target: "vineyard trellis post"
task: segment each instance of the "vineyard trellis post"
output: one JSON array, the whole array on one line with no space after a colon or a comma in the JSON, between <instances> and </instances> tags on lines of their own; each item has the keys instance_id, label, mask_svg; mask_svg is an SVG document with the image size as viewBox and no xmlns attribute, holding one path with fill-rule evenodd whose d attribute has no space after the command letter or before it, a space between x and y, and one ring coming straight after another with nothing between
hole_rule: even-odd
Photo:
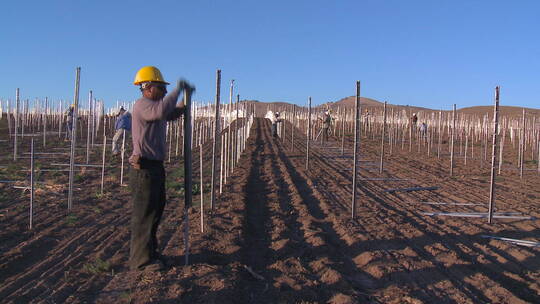
<instances>
[{"instance_id":1,"label":"vineyard trellis post","mask_svg":"<svg viewBox=\"0 0 540 304\"><path fill-rule=\"evenodd\" d=\"M456 118L456 104L453 105L452 120L452 124L451 139L450 146L451 144L450 151L450 176L453 176L454 162L454 142L455 138Z\"/></svg>"},{"instance_id":2,"label":"vineyard trellis post","mask_svg":"<svg viewBox=\"0 0 540 304\"><path fill-rule=\"evenodd\" d=\"M191 92L189 88L184 91L184 103L185 107L184 122L184 167L185 201L183 213L184 223L184 237L185 259L185 265L189 265L189 209L192 203L192 151L191 147L192 137L191 106Z\"/></svg>"},{"instance_id":3,"label":"vineyard trellis post","mask_svg":"<svg viewBox=\"0 0 540 304\"><path fill-rule=\"evenodd\" d=\"M384 147L385 139L386 127L387 101L384 102L383 111L383 120L381 145L381 149L380 164L379 172L381 175L383 171L384 153Z\"/></svg>"},{"instance_id":4,"label":"vineyard trellis post","mask_svg":"<svg viewBox=\"0 0 540 304\"><path fill-rule=\"evenodd\" d=\"M76 139L77 124L78 114L79 92L80 80L80 74L81 68L77 66L76 71L75 91L74 100L74 105L72 117L71 144L70 162L69 169L69 179L68 202L68 210L71 210L72 207L73 195L74 166L75 159Z\"/></svg>"},{"instance_id":5,"label":"vineyard trellis post","mask_svg":"<svg viewBox=\"0 0 540 304\"><path fill-rule=\"evenodd\" d=\"M491 170L490 193L489 200L488 219L488 223L492 223L493 214L494 208L495 181L495 168L496 158L497 140L498 126L499 104L499 100L500 88L498 85L495 89L495 94L494 117L494 127L492 147L492 161Z\"/></svg>"},{"instance_id":6,"label":"vineyard trellis post","mask_svg":"<svg viewBox=\"0 0 540 304\"><path fill-rule=\"evenodd\" d=\"M18 87L16 90L16 100L15 117L14 136L14 161L18 160L17 159L18 138L19 118L20 97L20 91Z\"/></svg>"},{"instance_id":7,"label":"vineyard trellis post","mask_svg":"<svg viewBox=\"0 0 540 304\"><path fill-rule=\"evenodd\" d=\"M306 171L309 171L309 156L310 144L312 128L311 127L311 97L309 97L308 100L308 124L306 150Z\"/></svg>"},{"instance_id":8,"label":"vineyard trellis post","mask_svg":"<svg viewBox=\"0 0 540 304\"><path fill-rule=\"evenodd\" d=\"M31 141L31 150L30 181L30 199L29 220L29 229L32 230L33 228L33 215L34 195L34 139L32 136Z\"/></svg>"},{"instance_id":9,"label":"vineyard trellis post","mask_svg":"<svg viewBox=\"0 0 540 304\"><path fill-rule=\"evenodd\" d=\"M218 139L221 139L220 124L220 96L221 74L221 70L218 69L216 73L216 89L215 106L214 129L214 134L212 146L212 158L211 189L210 210L213 211L215 202L215 191L216 177L217 177L216 173L217 151L218 143Z\"/></svg>"},{"instance_id":10,"label":"vineyard trellis post","mask_svg":"<svg viewBox=\"0 0 540 304\"><path fill-rule=\"evenodd\" d=\"M357 169L359 141L359 137L360 129L359 131L360 123L360 81L356 81L356 94L355 105L354 126L355 130L354 131L354 142L353 163L353 167L352 190L352 197L351 212L351 216L354 220L356 213L356 207L357 173Z\"/></svg>"}]
</instances>

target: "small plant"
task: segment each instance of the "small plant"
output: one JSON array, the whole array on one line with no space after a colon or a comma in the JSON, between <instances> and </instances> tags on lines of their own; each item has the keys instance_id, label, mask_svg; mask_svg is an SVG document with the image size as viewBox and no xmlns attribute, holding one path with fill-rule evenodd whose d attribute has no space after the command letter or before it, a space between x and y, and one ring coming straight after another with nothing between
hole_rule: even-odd
<instances>
[{"instance_id":1,"label":"small plant","mask_svg":"<svg viewBox=\"0 0 540 304\"><path fill-rule=\"evenodd\" d=\"M77 223L78 219L76 215L72 214L71 214L67 216L65 220L67 225L69 226L73 226Z\"/></svg>"},{"instance_id":2,"label":"small plant","mask_svg":"<svg viewBox=\"0 0 540 304\"><path fill-rule=\"evenodd\" d=\"M111 268L111 266L109 262L101 260L102 259L98 258L92 263L88 263L83 265L83 271L90 274L96 275L106 273L108 273Z\"/></svg>"},{"instance_id":3,"label":"small plant","mask_svg":"<svg viewBox=\"0 0 540 304\"><path fill-rule=\"evenodd\" d=\"M76 174L74 177L74 181L75 183L79 183L83 181L84 181L84 176L81 174Z\"/></svg>"},{"instance_id":4,"label":"small plant","mask_svg":"<svg viewBox=\"0 0 540 304\"><path fill-rule=\"evenodd\" d=\"M101 214L102 212L102 210L98 207L96 206L91 209L97 214Z\"/></svg>"}]
</instances>

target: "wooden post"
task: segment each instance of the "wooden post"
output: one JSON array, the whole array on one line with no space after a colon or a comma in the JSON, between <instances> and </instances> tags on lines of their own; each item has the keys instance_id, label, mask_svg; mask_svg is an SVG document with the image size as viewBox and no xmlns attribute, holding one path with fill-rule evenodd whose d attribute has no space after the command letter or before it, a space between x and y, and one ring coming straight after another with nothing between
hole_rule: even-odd
<instances>
[{"instance_id":1,"label":"wooden post","mask_svg":"<svg viewBox=\"0 0 540 304\"><path fill-rule=\"evenodd\" d=\"M311 127L311 97L309 97L308 100L308 124L306 150L306 171L309 171L309 152L310 148L311 132L312 132Z\"/></svg>"},{"instance_id":2,"label":"wooden post","mask_svg":"<svg viewBox=\"0 0 540 304\"><path fill-rule=\"evenodd\" d=\"M360 129L359 131L360 123L360 81L356 81L356 93L355 106L354 137L353 167L352 190L351 216L354 220L356 213L356 207L357 173L357 165L359 154L358 156L359 144L359 137Z\"/></svg>"},{"instance_id":3,"label":"wooden post","mask_svg":"<svg viewBox=\"0 0 540 304\"><path fill-rule=\"evenodd\" d=\"M185 256L185 265L189 265L189 209L192 203L192 151L191 147L192 141L191 102L191 92L187 89L184 93L185 112L184 117L184 149L185 153L184 158L185 198L184 213L184 234Z\"/></svg>"},{"instance_id":4,"label":"wooden post","mask_svg":"<svg viewBox=\"0 0 540 304\"><path fill-rule=\"evenodd\" d=\"M69 173L69 179L68 202L68 210L71 210L72 206L73 196L73 191L74 169L75 157L76 141L76 137L78 114L79 93L80 79L80 74L81 68L77 66L76 71L76 77L75 88L74 105L72 119L73 120L71 134L71 147Z\"/></svg>"},{"instance_id":5,"label":"wooden post","mask_svg":"<svg viewBox=\"0 0 540 304\"><path fill-rule=\"evenodd\" d=\"M381 175L383 171L384 153L385 134L386 132L386 117L387 103L385 100L383 110L383 122L382 131L381 148L380 165L379 172Z\"/></svg>"},{"instance_id":6,"label":"wooden post","mask_svg":"<svg viewBox=\"0 0 540 304\"><path fill-rule=\"evenodd\" d=\"M500 88L498 85L495 89L495 94L494 117L494 127L492 147L492 157L491 174L490 191L489 202L488 219L488 223L492 223L493 214L494 210L494 205L495 183L495 170L496 158L497 142L498 124L499 104L499 100Z\"/></svg>"},{"instance_id":7,"label":"wooden post","mask_svg":"<svg viewBox=\"0 0 540 304\"><path fill-rule=\"evenodd\" d=\"M450 141L451 146L450 151L450 176L453 176L454 162L454 143L455 135L456 115L456 104L453 105L452 123L451 142Z\"/></svg>"},{"instance_id":8,"label":"wooden post","mask_svg":"<svg viewBox=\"0 0 540 304\"><path fill-rule=\"evenodd\" d=\"M215 102L214 125L214 132L212 148L212 162L211 185L211 195L210 208L213 212L215 201L215 194L216 172L217 152L217 148L219 144L219 139L221 138L220 125L220 94L221 74L221 70L218 69L216 73L216 93ZM220 194L221 192L221 186L220 188Z\"/></svg>"}]
</instances>

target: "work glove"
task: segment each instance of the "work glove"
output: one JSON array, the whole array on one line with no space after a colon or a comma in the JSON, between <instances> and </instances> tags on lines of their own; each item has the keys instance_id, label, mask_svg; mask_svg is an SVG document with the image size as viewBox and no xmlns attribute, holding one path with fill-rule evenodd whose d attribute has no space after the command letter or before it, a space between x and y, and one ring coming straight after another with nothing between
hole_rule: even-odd
<instances>
[{"instance_id":1,"label":"work glove","mask_svg":"<svg viewBox=\"0 0 540 304\"><path fill-rule=\"evenodd\" d=\"M193 86L185 80L183 79L179 79L177 83L177 87L181 90L185 91L187 93L192 94L194 91L195 93L195 87Z\"/></svg>"}]
</instances>

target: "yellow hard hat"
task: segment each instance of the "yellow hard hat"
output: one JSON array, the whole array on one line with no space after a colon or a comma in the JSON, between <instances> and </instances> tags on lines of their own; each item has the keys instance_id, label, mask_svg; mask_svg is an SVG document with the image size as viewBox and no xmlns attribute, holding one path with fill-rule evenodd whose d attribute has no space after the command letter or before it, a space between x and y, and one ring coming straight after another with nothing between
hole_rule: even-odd
<instances>
[{"instance_id":1,"label":"yellow hard hat","mask_svg":"<svg viewBox=\"0 0 540 304\"><path fill-rule=\"evenodd\" d=\"M159 69L153 66L145 66L140 69L135 76L134 85L140 85L141 83L148 82L156 82L163 83L168 85L169 83L165 81Z\"/></svg>"}]
</instances>

